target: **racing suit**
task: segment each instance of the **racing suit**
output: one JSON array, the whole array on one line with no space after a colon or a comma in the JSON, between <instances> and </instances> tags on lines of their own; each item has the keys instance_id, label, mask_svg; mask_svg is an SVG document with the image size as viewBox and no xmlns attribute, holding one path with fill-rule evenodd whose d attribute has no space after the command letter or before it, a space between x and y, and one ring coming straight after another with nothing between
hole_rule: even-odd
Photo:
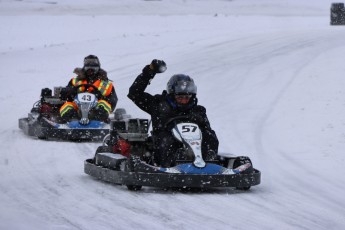
<instances>
[{"instance_id":1,"label":"racing suit","mask_svg":"<svg viewBox=\"0 0 345 230\"><path fill-rule=\"evenodd\" d=\"M169 167L173 165L176 159L178 149L182 147L182 143L176 140L171 131L173 125L168 123L171 118L181 116L188 117L188 121L198 124L200 129L202 132L202 152L204 159L208 160L216 158L219 143L215 132L211 129L210 124L206 115L206 109L202 106L197 104L197 98L195 97L191 98L191 106L185 110L181 110L175 105L171 96L164 90L162 94L152 95L144 91L150 83L150 80L154 78L155 74L146 66L141 74L135 79L134 83L130 86L128 97L141 109L151 115L152 125L153 129L152 134L154 141L154 158L156 163L162 167Z\"/></svg>"},{"instance_id":2,"label":"racing suit","mask_svg":"<svg viewBox=\"0 0 345 230\"><path fill-rule=\"evenodd\" d=\"M60 110L60 114L63 119L67 120L78 117L77 113L78 109L77 105L73 101L74 97L76 93L87 91L91 93L95 90L91 87L87 88L82 86L77 88L76 87L83 84L91 84L95 86L101 94L100 99L99 97L97 105L93 111L91 118L96 120L107 121L109 114L115 109L118 99L113 85L111 81L107 77L106 73L102 68L93 79L86 78L82 73L82 70L78 68L74 71L79 75L70 80L65 90L66 91L65 96L67 101L61 106Z\"/></svg>"}]
</instances>

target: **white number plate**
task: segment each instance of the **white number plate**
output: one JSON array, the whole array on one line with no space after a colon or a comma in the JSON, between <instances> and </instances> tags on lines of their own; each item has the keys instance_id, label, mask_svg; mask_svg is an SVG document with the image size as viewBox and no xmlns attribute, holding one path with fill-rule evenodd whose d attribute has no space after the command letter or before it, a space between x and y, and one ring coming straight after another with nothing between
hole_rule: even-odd
<instances>
[{"instance_id":1,"label":"white number plate","mask_svg":"<svg viewBox=\"0 0 345 230\"><path fill-rule=\"evenodd\" d=\"M91 102L95 101L95 95L90 93L79 93L78 96L78 100L81 102Z\"/></svg>"},{"instance_id":2,"label":"white number plate","mask_svg":"<svg viewBox=\"0 0 345 230\"><path fill-rule=\"evenodd\" d=\"M177 127L183 139L184 138L186 140L197 140L201 139L201 133L199 128L198 125L197 125L193 123L180 123L182 124L177 124Z\"/></svg>"}]
</instances>

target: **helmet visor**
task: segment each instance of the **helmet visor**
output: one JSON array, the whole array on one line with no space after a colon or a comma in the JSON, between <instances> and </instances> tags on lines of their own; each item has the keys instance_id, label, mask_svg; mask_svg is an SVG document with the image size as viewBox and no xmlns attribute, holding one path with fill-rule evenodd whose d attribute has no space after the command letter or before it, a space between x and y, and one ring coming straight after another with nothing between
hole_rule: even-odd
<instances>
[{"instance_id":1,"label":"helmet visor","mask_svg":"<svg viewBox=\"0 0 345 230\"><path fill-rule=\"evenodd\" d=\"M99 59L93 58L88 58L84 59L84 66L100 66L100 64L98 60Z\"/></svg>"},{"instance_id":2,"label":"helmet visor","mask_svg":"<svg viewBox=\"0 0 345 230\"><path fill-rule=\"evenodd\" d=\"M97 73L99 70L100 69L99 66L95 66L89 65L88 66L84 66L85 73L86 72L91 72L91 71L95 73Z\"/></svg>"},{"instance_id":3,"label":"helmet visor","mask_svg":"<svg viewBox=\"0 0 345 230\"><path fill-rule=\"evenodd\" d=\"M175 101L179 104L183 104L181 105L188 104L192 96L191 94L179 94L175 95Z\"/></svg>"},{"instance_id":4,"label":"helmet visor","mask_svg":"<svg viewBox=\"0 0 345 230\"><path fill-rule=\"evenodd\" d=\"M191 81L187 81L181 80L183 81L177 81L175 86L174 89L175 94L195 94L197 93L197 89L195 83Z\"/></svg>"}]
</instances>

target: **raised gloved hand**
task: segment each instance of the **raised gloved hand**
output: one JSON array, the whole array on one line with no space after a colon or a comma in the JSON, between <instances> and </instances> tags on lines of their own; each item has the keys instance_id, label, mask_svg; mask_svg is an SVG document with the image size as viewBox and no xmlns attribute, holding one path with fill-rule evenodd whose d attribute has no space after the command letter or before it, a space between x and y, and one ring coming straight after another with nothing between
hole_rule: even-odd
<instances>
[{"instance_id":1,"label":"raised gloved hand","mask_svg":"<svg viewBox=\"0 0 345 230\"><path fill-rule=\"evenodd\" d=\"M157 73L161 73L165 72L167 68L166 63L162 60L160 60L154 59L149 66L149 67L153 72Z\"/></svg>"}]
</instances>

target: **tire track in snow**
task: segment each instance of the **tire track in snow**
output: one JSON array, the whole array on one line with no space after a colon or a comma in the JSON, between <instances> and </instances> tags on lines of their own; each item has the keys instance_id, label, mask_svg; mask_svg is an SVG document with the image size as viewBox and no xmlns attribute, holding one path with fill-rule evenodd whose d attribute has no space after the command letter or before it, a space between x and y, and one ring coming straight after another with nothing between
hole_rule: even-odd
<instances>
[{"instance_id":1,"label":"tire track in snow","mask_svg":"<svg viewBox=\"0 0 345 230\"><path fill-rule=\"evenodd\" d=\"M55 141L48 141L36 140L26 136L18 134L19 130L12 135L7 135L9 141L11 139L11 146L21 146L29 145L32 151L28 152L23 148L19 151L12 151L9 161L9 172L12 176L13 180L10 187L5 188L7 199L12 200L13 205L18 208L18 212L22 212L25 210L29 213L33 213L36 218L40 219L46 223L60 225L63 223L69 229L85 229L82 222L76 225L72 213L76 213L79 205L75 196L78 192L79 177L75 178L66 174L65 168L60 165L62 163L61 158L66 158L66 163L73 162L74 158L80 158L79 147L86 150L95 149L90 144L70 143L65 145L65 147L70 146L77 150L67 154L60 151ZM47 148L46 152L41 150ZM23 154L30 154L29 157L25 155ZM66 204L61 206L61 202Z\"/></svg>"},{"instance_id":2,"label":"tire track in snow","mask_svg":"<svg viewBox=\"0 0 345 230\"><path fill-rule=\"evenodd\" d=\"M333 34L326 36L322 33L316 35L312 45L310 50L307 45L306 48L299 59L298 59L301 63L294 68L291 72L289 81L281 88L279 93L275 95L274 99L271 104L258 122L255 133L256 139L256 145L259 153L263 155L266 162L269 162L263 172L267 171L269 175L275 175L274 170L279 170L281 176L274 176L270 178L268 184L271 185L275 184L289 190L289 194L291 195L291 186L296 186L298 190L292 193L296 193L290 202L297 202L296 198L304 199L309 201L312 200L317 203L314 210L310 212L310 210L303 210L307 213L303 216L311 223L316 219L314 215L319 211L319 214L325 211L317 209L319 206L327 208L328 211L334 212L333 218L329 218L329 214L322 217L317 214L317 227L326 226L332 222L341 225L340 216L339 218L338 213L343 213L345 209L341 203L335 198L325 196L325 197L320 196L320 194L328 194L327 190L334 185L333 181L328 182L328 178L324 177L321 170L316 171L308 168L308 164L301 162L299 158L295 158L286 152L273 153L268 151L263 141L265 130L272 113L275 112L277 106L286 94L289 93L289 89L304 68L314 61L317 56L330 49L335 49L343 44L338 37ZM289 166L275 167L269 168L274 164L278 165L282 163ZM281 182L277 181L272 181L273 178L277 179L277 178L283 178ZM292 52L296 52L296 50L291 50ZM298 188L307 188L300 190Z\"/></svg>"},{"instance_id":3,"label":"tire track in snow","mask_svg":"<svg viewBox=\"0 0 345 230\"><path fill-rule=\"evenodd\" d=\"M226 86L230 85L229 90L230 94L237 95L237 90L241 95L241 90L251 84L256 84L256 86L265 89L265 84L275 84L279 87L270 93L268 97L263 99L265 106L263 110L258 110L256 117L251 118L254 126L248 129L254 132L252 133L256 154L254 159L259 160L259 164L263 173L262 186L269 190L271 186L278 182L272 180L272 175L276 174L275 170L281 170L285 180L291 181L291 183L280 183L283 188L292 184L302 185L309 184L305 179L292 175L290 170L284 170L284 166L279 168L279 162L285 162L283 153L274 153L270 152L264 143L264 136L266 128L269 124L272 113L276 112L277 106L288 92L301 71L307 66L314 61L317 56L330 49L334 49L344 44L341 40L343 32L331 32L320 30L322 31L312 31L292 33L289 31L284 34L273 34L269 40L266 36L238 40L228 41L204 49L191 58L197 60L193 66L198 72L194 71L196 76L204 76L203 72L207 73L205 77L223 75L228 72L231 73L231 68L236 68L243 67L242 70L234 72L230 77L231 85L226 82L220 82L224 79L218 79L218 85ZM276 198L276 206L266 206L267 210L264 212L273 212L275 217L284 216L284 212L291 211L296 218L296 219L286 216L285 221L289 224L294 223L301 228L304 227L298 224L299 219L300 221L299 213L291 210L295 207L284 201L279 201L275 194L271 194ZM238 127L239 138L244 146L249 146L251 142L248 138L248 132L243 132L242 122L234 124ZM289 159L287 168L292 169L300 166L297 159ZM219 59L210 67L208 57L214 57L217 50L219 53ZM313 225L316 211L303 216ZM316 220L315 227L325 226L329 223L327 219ZM261 75L266 72L266 79L251 79L258 73ZM326 205L327 198L317 199L322 206ZM265 201L266 197L264 196L259 198L258 208ZM213 102L217 111L222 110L218 102ZM285 207L282 211L277 213L277 206ZM241 121L244 117L235 118L232 122ZM307 190L303 192L306 198L311 192ZM339 209L341 205L334 203L333 208ZM284 192L286 197L290 194L279 189L274 191ZM321 175L317 173L311 176L316 178ZM241 111L238 113L242 115L246 112ZM297 202L293 198L289 198L293 202ZM226 114L222 120L227 120ZM256 81L253 83L247 83L252 80ZM254 160L254 164L258 165L258 162ZM228 50L229 55L224 55ZM232 130L230 128L224 129L222 130ZM254 199L250 201L255 204ZM239 105L240 109L244 105ZM234 117L231 113L229 117ZM295 197L300 197L296 193ZM277 72L281 75L276 76ZM211 84L210 89L214 88ZM286 187L287 191L291 188ZM249 106L253 104L249 102ZM273 164L277 165L275 168Z\"/></svg>"}]
</instances>

